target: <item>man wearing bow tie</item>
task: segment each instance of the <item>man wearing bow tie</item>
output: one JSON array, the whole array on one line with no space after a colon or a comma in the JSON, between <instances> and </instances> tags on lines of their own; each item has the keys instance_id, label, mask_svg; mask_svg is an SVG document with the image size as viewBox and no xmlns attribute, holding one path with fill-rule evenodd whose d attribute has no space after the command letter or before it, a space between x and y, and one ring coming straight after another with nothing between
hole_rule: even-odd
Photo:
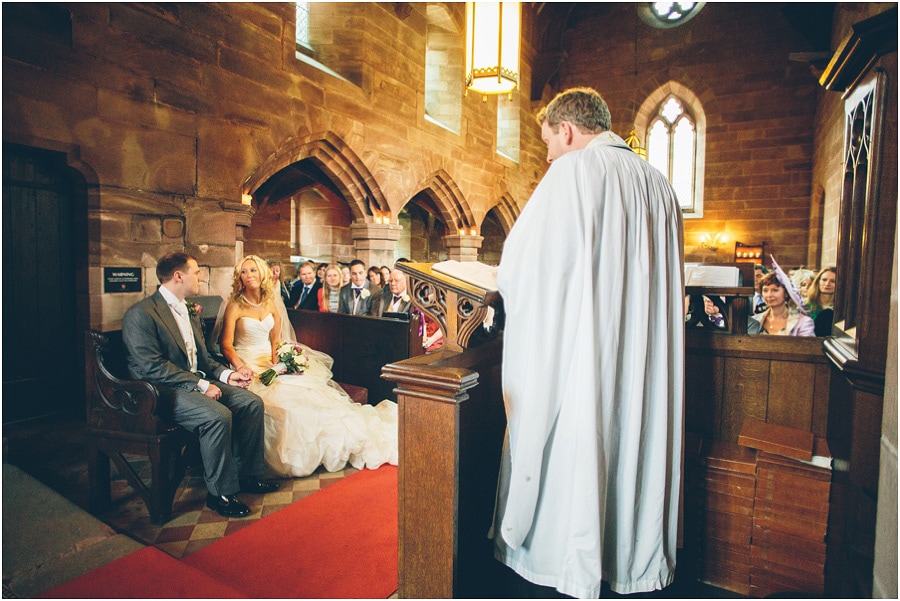
<instances>
[{"instance_id":1,"label":"man wearing bow tie","mask_svg":"<svg viewBox=\"0 0 900 601\"><path fill-rule=\"evenodd\" d=\"M350 270L350 283L340 289L339 312L356 315L371 315L373 296L366 274L366 268L364 263L358 259L352 261L349 266Z\"/></svg>"},{"instance_id":2,"label":"man wearing bow tie","mask_svg":"<svg viewBox=\"0 0 900 601\"><path fill-rule=\"evenodd\" d=\"M316 311L318 310L318 291L322 284L316 277L316 264L310 260L300 265L298 269L299 280L293 285L287 306L291 308Z\"/></svg>"},{"instance_id":3,"label":"man wearing bow tie","mask_svg":"<svg viewBox=\"0 0 900 601\"><path fill-rule=\"evenodd\" d=\"M406 275L401 271L395 269L390 272L389 285L381 295L377 295L376 301L372 304L372 315L381 317L384 313L408 313L411 306L411 300L407 290L407 282Z\"/></svg>"},{"instance_id":4,"label":"man wearing bow tie","mask_svg":"<svg viewBox=\"0 0 900 601\"><path fill-rule=\"evenodd\" d=\"M264 470L264 410L261 398L248 390L253 374L246 366L234 371L219 363L208 354L198 317L189 313L184 298L199 294L200 269L195 259L184 253L169 253L158 260L156 273L161 285L157 292L133 305L123 316L122 335L128 354L128 368L132 377L150 382L158 388L162 404L160 411L188 430L199 434L201 454L208 493L206 505L226 517L246 517L251 509L237 497L237 493L261 494L277 490L278 485L261 481Z\"/></svg>"}]
</instances>

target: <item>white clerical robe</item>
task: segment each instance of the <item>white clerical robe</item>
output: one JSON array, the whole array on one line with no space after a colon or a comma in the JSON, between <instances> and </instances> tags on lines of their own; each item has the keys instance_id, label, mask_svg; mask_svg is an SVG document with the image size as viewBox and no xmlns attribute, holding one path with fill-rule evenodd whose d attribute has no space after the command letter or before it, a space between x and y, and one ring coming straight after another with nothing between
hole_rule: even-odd
<instances>
[{"instance_id":1,"label":"white clerical robe","mask_svg":"<svg viewBox=\"0 0 900 601\"><path fill-rule=\"evenodd\" d=\"M674 191L662 174L632 152L617 135L607 132L592 140L585 149L569 152L554 161L531 197L505 241L497 279L506 312L503 356L503 386L508 422L492 536L497 558L531 581L577 597L599 597L601 578L620 594L667 587L674 577L681 467L683 397L683 223Z\"/></svg>"}]
</instances>

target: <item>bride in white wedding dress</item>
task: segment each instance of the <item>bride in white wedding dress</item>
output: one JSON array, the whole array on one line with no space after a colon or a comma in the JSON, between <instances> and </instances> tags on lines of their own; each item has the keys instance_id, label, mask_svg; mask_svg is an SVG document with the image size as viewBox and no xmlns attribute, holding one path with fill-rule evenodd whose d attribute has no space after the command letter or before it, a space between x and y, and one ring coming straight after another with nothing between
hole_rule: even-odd
<instances>
[{"instance_id":1,"label":"bride in white wedding dress","mask_svg":"<svg viewBox=\"0 0 900 601\"><path fill-rule=\"evenodd\" d=\"M397 405L389 400L384 400L376 406L356 404L333 382L330 368L333 360L327 355L303 345L309 357L309 366L303 374L281 374L267 387L257 377L276 363L275 349L281 342L296 339L279 295L275 294L271 273L265 261L254 255L249 255L236 264L232 291L221 321L221 351L235 369L246 364L256 375L250 389L263 399L265 407L265 458L270 467L283 476L298 477L309 475L321 464L330 472L341 470L348 463L354 467L374 469L386 463L397 465Z\"/></svg>"}]
</instances>

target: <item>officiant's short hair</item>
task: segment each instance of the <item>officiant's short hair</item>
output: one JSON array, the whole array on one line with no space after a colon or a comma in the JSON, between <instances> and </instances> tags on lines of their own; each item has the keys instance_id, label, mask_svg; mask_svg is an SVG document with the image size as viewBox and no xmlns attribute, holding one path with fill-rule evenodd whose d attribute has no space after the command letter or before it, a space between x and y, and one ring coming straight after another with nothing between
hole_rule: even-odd
<instances>
[{"instance_id":1,"label":"officiant's short hair","mask_svg":"<svg viewBox=\"0 0 900 601\"><path fill-rule=\"evenodd\" d=\"M156 268L156 274L158 279L161 284L171 280L175 272L180 270L184 270L189 260L194 257L184 252L171 252L161 257L158 261Z\"/></svg>"},{"instance_id":2,"label":"officiant's short hair","mask_svg":"<svg viewBox=\"0 0 900 601\"><path fill-rule=\"evenodd\" d=\"M561 121L567 121L578 127L582 133L598 133L611 130L611 115L607 104L596 90L588 87L581 88L571 88L559 93L548 105L540 110L536 117L538 124L542 126L545 122L556 133Z\"/></svg>"}]
</instances>

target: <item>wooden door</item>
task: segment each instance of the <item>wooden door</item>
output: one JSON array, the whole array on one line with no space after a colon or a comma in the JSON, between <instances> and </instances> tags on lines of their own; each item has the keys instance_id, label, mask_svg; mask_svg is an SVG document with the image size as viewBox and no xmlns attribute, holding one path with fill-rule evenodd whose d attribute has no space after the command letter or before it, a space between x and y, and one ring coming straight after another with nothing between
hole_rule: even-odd
<instances>
[{"instance_id":1,"label":"wooden door","mask_svg":"<svg viewBox=\"0 0 900 601\"><path fill-rule=\"evenodd\" d=\"M75 238L78 220L75 213L77 183L71 176L63 154L11 144L3 144L3 245L2 249L3 347L3 424L60 413L80 414L84 406L83 364L76 296L76 271L81 246Z\"/></svg>"}]
</instances>

